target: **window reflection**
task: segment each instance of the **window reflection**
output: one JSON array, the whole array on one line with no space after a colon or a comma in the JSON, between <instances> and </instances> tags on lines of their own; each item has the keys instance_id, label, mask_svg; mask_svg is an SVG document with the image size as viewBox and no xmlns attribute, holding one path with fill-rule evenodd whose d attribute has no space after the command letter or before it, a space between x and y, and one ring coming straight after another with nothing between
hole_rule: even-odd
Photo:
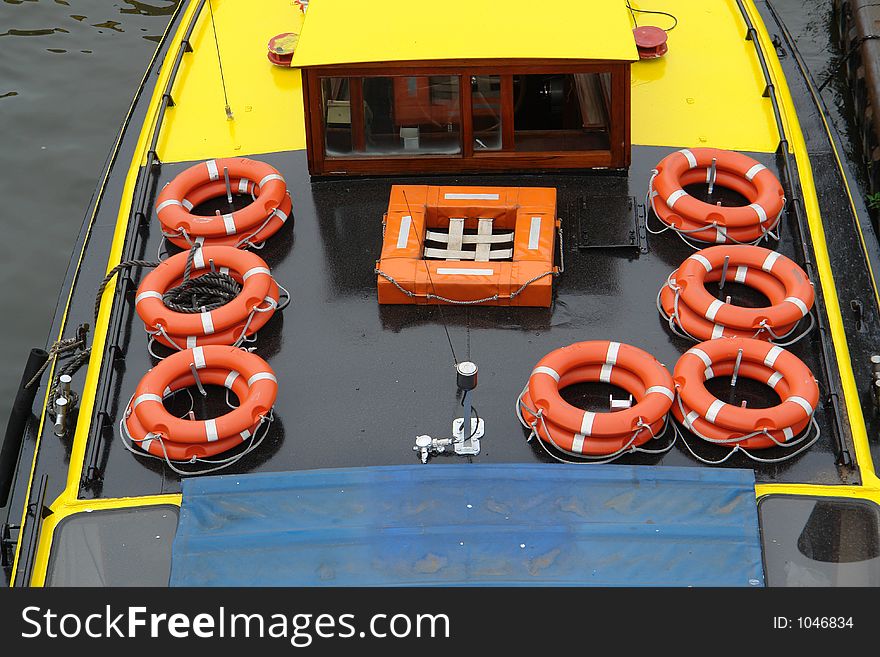
<instances>
[{"instance_id":1,"label":"window reflection","mask_svg":"<svg viewBox=\"0 0 880 657\"><path fill-rule=\"evenodd\" d=\"M880 507L867 501L843 500L832 498L815 498L775 495L763 499L759 506L767 584L773 586L880 586Z\"/></svg>"},{"instance_id":2,"label":"window reflection","mask_svg":"<svg viewBox=\"0 0 880 657\"><path fill-rule=\"evenodd\" d=\"M408 76L404 77L367 77L363 81L366 153L371 154L457 154L461 152L459 85L459 76Z\"/></svg>"},{"instance_id":3,"label":"window reflection","mask_svg":"<svg viewBox=\"0 0 880 657\"><path fill-rule=\"evenodd\" d=\"M577 74L542 74L513 76L515 151L545 152L598 150L609 148L610 75L606 73L581 73Z\"/></svg>"}]
</instances>

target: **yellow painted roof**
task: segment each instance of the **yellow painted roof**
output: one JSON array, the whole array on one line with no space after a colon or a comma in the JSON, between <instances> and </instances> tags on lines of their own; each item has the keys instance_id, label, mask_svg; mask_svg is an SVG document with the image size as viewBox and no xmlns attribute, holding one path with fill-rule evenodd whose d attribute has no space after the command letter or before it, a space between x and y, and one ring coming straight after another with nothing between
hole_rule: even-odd
<instances>
[{"instance_id":1,"label":"yellow painted roof","mask_svg":"<svg viewBox=\"0 0 880 657\"><path fill-rule=\"evenodd\" d=\"M162 161L183 161L301 149L305 148L305 120L299 69L276 68L266 59L266 43L276 33L292 31L306 36L309 27L301 28L302 15L291 0L261 0L259 13L248 0L213 0L215 15L229 98L235 119L227 122L214 42L207 10L200 16L193 38L194 51L185 55L172 93L176 104L167 111L158 147ZM632 144L669 147L706 146L747 151L774 152L779 140L769 99L762 96L764 83L752 43L744 39L745 26L733 0L662 0L663 9L677 15L680 24L669 34L669 52L660 60L635 62L632 66L631 124ZM324 4L353 4L351 0L312 0L305 19L307 25ZM639 22L667 26L671 21L663 16L641 15ZM634 7L656 8L656 2L631 0ZM627 32L631 25L627 12L624 16ZM516 51L524 57L526 50Z\"/></svg>"},{"instance_id":2,"label":"yellow painted roof","mask_svg":"<svg viewBox=\"0 0 880 657\"><path fill-rule=\"evenodd\" d=\"M294 57L294 65L302 67L350 63L426 60L504 58L633 60L638 58L632 34L629 13L623 0L504 0L464 0L460 2L442 2L438 0L383 0L377 3L358 0L312 0L309 5L301 38Z\"/></svg>"},{"instance_id":3,"label":"yellow painted roof","mask_svg":"<svg viewBox=\"0 0 880 657\"><path fill-rule=\"evenodd\" d=\"M652 0L631 1L632 6L648 9L660 8L678 17L678 24L668 35L668 53L659 59L635 62L631 68L631 135L633 144L657 146L708 146L735 150L774 152L779 141L770 99L763 96L765 83L753 43L745 40L746 26L734 0L664 0L661 4ZM662 16L638 14L639 23L668 27L672 20Z\"/></svg>"}]
</instances>

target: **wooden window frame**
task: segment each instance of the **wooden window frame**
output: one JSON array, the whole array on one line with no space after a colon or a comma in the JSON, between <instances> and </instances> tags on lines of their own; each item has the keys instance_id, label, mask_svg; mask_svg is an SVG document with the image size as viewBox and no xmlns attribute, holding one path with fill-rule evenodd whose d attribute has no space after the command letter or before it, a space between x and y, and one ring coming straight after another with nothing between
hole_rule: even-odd
<instances>
[{"instance_id":1,"label":"wooden window frame","mask_svg":"<svg viewBox=\"0 0 880 657\"><path fill-rule=\"evenodd\" d=\"M624 168L630 165L630 62L585 60L485 60L477 64L466 60L333 65L302 69L304 104L306 111L306 137L309 172L315 176L454 173L604 168ZM363 106L362 77L437 76L458 75L460 82L459 100L461 111L461 152L453 155L365 155L346 157L325 155L321 77L347 77L350 81L352 112L352 142L355 149L363 151L365 146L364 123L361 111L354 110ZM546 74L611 73L611 102L609 110L609 150L544 152L514 151L513 96L513 75ZM471 77L475 75L495 75L501 77L502 149L495 151L473 151Z\"/></svg>"}]
</instances>

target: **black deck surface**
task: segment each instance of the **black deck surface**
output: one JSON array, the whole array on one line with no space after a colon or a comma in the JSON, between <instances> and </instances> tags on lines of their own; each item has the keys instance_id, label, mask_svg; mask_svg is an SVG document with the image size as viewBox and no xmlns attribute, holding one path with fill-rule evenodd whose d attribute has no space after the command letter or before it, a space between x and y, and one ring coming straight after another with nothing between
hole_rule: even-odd
<instances>
[{"instance_id":1,"label":"black deck surface","mask_svg":"<svg viewBox=\"0 0 880 657\"><path fill-rule=\"evenodd\" d=\"M449 435L453 418L460 415L451 355L436 307L378 306L374 265L381 247L381 222L391 184L401 179L349 179L310 182L303 152L261 156L284 174L293 198L295 222L271 239L261 254L278 280L291 289L293 303L260 332L256 352L268 360L280 379L276 418L264 445L225 472L243 472L412 463L416 457L411 448L416 434ZM475 403L487 426L482 451L475 462L530 462L549 459L537 445L529 444L514 414L514 403L535 363L550 350L581 340L610 339L633 344L653 354L670 368L691 344L671 335L655 308L655 297L666 276L693 251L671 233L650 237L647 255L635 249L579 249L574 238L578 223L564 212L577 197L634 197L642 204L651 168L673 149L635 147L629 175L602 173L584 175L474 176L405 179L411 183L529 186L556 186L565 233L565 273L558 278L552 308L443 307L458 359L472 358L481 368ZM179 491L179 477L158 461L132 456L115 437L102 447L103 484L82 494L114 497ZM818 443L802 456L781 465L762 465L755 468L758 481L848 483L857 475L835 466L835 433L821 404L816 416L823 434ZM116 370L109 416L118 419L140 378L152 365L141 323L133 311L133 292L126 300L130 307L122 337L124 368ZM828 388L819 359L817 332L791 349L812 368L824 393ZM620 462L701 465L678 446L662 458L630 454ZM793 240L792 220L785 218L779 250L800 263L803 259ZM161 235L154 216L142 247L144 257L154 257ZM188 165L164 165L159 188ZM630 216L591 216L597 225L631 220ZM726 452L697 443L705 457L717 458ZM752 467L756 464L738 455L726 463L730 466ZM756 155L761 162L776 171L774 155ZM433 462L458 460L462 457L443 456Z\"/></svg>"}]
</instances>

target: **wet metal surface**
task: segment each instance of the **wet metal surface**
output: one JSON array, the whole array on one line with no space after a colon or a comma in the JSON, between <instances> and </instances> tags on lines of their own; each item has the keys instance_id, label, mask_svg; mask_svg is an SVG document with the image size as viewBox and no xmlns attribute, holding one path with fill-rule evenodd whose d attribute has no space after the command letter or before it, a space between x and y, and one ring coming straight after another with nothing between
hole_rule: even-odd
<instances>
[{"instance_id":1,"label":"wet metal surface","mask_svg":"<svg viewBox=\"0 0 880 657\"><path fill-rule=\"evenodd\" d=\"M293 200L295 223L271 239L261 254L279 281L291 290L293 304L260 331L256 352L268 360L279 377L276 421L262 447L225 472L253 472L413 463L412 443L416 435L446 436L459 411L452 357L436 307L377 305L374 268L381 246L381 220L393 179L308 181L304 152L260 156L286 176ZM616 249L579 249L572 239L565 246L566 271L557 281L552 308L444 307L457 360L472 359L480 366L480 383L473 400L487 427L482 451L474 462L529 462L549 460L537 444L529 444L515 416L514 403L535 363L550 350L581 340L611 339L643 347L671 368L690 344L671 335L655 309L655 297L664 279L692 251L670 232L649 239L649 253ZM556 186L562 209L573 196L643 199L652 167L672 149L635 147L629 175L614 174L420 178L406 181L455 185ZM158 461L133 456L108 432L102 454L103 484L84 493L115 497L178 491L179 480ZM760 466L756 480L841 483L832 445L834 433L822 407L816 415L823 433L821 440L803 456L779 466ZM143 373L152 366L142 325L130 307L122 337L124 364L112 380L115 402L106 411L117 420ZM699 465L677 447L664 457L627 456L622 463ZM818 358L816 333L792 349L809 365L827 391ZM153 258L161 243L155 216L143 238L143 256ZM800 263L803 259L795 249L791 221L785 219L779 250ZM159 188L188 165L164 165ZM632 221L629 217L596 213L594 223ZM566 236L578 229L574 218L561 215ZM701 455L716 459L726 452L699 445ZM752 468L753 463L737 455L727 465ZM775 157L757 154L758 159L775 171ZM452 462L458 458L449 456L434 461Z\"/></svg>"}]
</instances>

